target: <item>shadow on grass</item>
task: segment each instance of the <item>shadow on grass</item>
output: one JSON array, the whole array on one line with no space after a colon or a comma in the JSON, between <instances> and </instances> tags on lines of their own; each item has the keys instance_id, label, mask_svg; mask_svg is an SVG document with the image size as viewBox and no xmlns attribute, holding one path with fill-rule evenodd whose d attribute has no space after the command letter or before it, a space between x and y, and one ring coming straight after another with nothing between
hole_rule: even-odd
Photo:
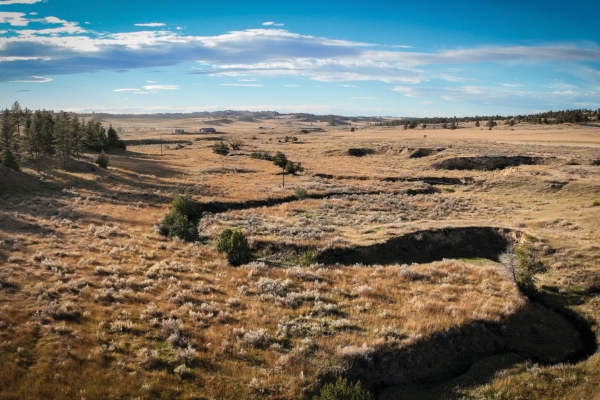
<instances>
[{"instance_id":1,"label":"shadow on grass","mask_svg":"<svg viewBox=\"0 0 600 400\"><path fill-rule=\"evenodd\" d=\"M573 323L558 312L533 300L499 323L480 320L436 334L400 347L393 344L386 344L369 355L360 355L348 360L344 369L324 375L323 382L334 381L340 374L352 381L359 380L381 399L419 399L460 398L460 388L486 383L498 371L528 361L544 365L580 361L594 352L597 347L595 340L591 343L588 339L593 336L589 327Z\"/></svg>"},{"instance_id":2,"label":"shadow on grass","mask_svg":"<svg viewBox=\"0 0 600 400\"><path fill-rule=\"evenodd\" d=\"M385 242L366 246L360 246L349 248L333 248L322 251L318 256L319 263L330 264L338 263L349 265L359 263L366 265L378 265L410 263L425 263L450 258L454 259L467 258L484 258L497 261L499 257L520 234L520 232L506 229L487 227L461 227L457 228L445 228L419 231L389 239Z\"/></svg>"}]
</instances>

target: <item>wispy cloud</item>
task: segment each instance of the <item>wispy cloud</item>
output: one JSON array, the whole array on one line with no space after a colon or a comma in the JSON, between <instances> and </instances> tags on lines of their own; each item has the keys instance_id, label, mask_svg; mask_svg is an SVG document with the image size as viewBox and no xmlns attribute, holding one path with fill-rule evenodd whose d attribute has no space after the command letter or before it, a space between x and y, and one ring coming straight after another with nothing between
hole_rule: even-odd
<instances>
[{"instance_id":1,"label":"wispy cloud","mask_svg":"<svg viewBox=\"0 0 600 400\"><path fill-rule=\"evenodd\" d=\"M284 26L284 24L282 23L276 23L272 21L266 21L268 22L263 22L262 25L265 26Z\"/></svg>"},{"instance_id":2,"label":"wispy cloud","mask_svg":"<svg viewBox=\"0 0 600 400\"><path fill-rule=\"evenodd\" d=\"M593 89L585 89L577 90L573 89L537 91L513 87L480 85L482 86L441 87L429 86L420 87L412 86L399 86L391 89L404 94L404 96L416 98L421 97L442 99L448 101L470 103L468 104L514 107L520 107L524 109L553 109L566 101L572 104L580 103L584 104L600 97L600 92Z\"/></svg>"},{"instance_id":3,"label":"wispy cloud","mask_svg":"<svg viewBox=\"0 0 600 400\"><path fill-rule=\"evenodd\" d=\"M178 90L180 86L176 85L147 85L142 87L144 88L144 89L149 91L166 90Z\"/></svg>"},{"instance_id":4,"label":"wispy cloud","mask_svg":"<svg viewBox=\"0 0 600 400\"><path fill-rule=\"evenodd\" d=\"M134 24L134 26L141 27L163 27L167 25L164 23L156 22L152 22L150 23L138 23Z\"/></svg>"},{"instance_id":5,"label":"wispy cloud","mask_svg":"<svg viewBox=\"0 0 600 400\"><path fill-rule=\"evenodd\" d=\"M300 85L294 84L287 84L283 86L287 87L300 87Z\"/></svg>"},{"instance_id":6,"label":"wispy cloud","mask_svg":"<svg viewBox=\"0 0 600 400\"><path fill-rule=\"evenodd\" d=\"M10 81L13 82L34 83L45 83L53 81L53 79L52 78L37 76L32 76L28 78L16 79Z\"/></svg>"},{"instance_id":7,"label":"wispy cloud","mask_svg":"<svg viewBox=\"0 0 600 400\"><path fill-rule=\"evenodd\" d=\"M232 86L249 87L261 87L264 85L260 84L252 84L234 83L226 83L222 84L219 84L219 86Z\"/></svg>"},{"instance_id":8,"label":"wispy cloud","mask_svg":"<svg viewBox=\"0 0 600 400\"><path fill-rule=\"evenodd\" d=\"M344 84L339 84L336 86L341 87L352 88L357 87L356 85Z\"/></svg>"},{"instance_id":9,"label":"wispy cloud","mask_svg":"<svg viewBox=\"0 0 600 400\"><path fill-rule=\"evenodd\" d=\"M117 92L137 92L141 90L137 88L118 88L120 89L115 89L112 91Z\"/></svg>"},{"instance_id":10,"label":"wispy cloud","mask_svg":"<svg viewBox=\"0 0 600 400\"><path fill-rule=\"evenodd\" d=\"M44 1L42 0L0 0L0 5L20 4L33 4Z\"/></svg>"}]
</instances>

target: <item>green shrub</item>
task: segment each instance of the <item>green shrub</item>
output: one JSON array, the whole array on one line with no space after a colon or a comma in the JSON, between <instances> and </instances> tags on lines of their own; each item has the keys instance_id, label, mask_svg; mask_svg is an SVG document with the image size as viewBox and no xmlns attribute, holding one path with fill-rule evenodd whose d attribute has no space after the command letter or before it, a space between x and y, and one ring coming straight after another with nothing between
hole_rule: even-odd
<instances>
[{"instance_id":1,"label":"green shrub","mask_svg":"<svg viewBox=\"0 0 600 400\"><path fill-rule=\"evenodd\" d=\"M317 263L318 262L316 253L311 251L305 251L301 256L299 262L300 265L306 267Z\"/></svg>"},{"instance_id":2,"label":"green shrub","mask_svg":"<svg viewBox=\"0 0 600 400\"><path fill-rule=\"evenodd\" d=\"M265 160L272 161L272 157L270 153L266 152L255 151L250 154L250 157L256 159L261 159Z\"/></svg>"},{"instance_id":3,"label":"green shrub","mask_svg":"<svg viewBox=\"0 0 600 400\"><path fill-rule=\"evenodd\" d=\"M188 241L193 241L197 239L198 235L196 224L187 216L172 209L169 213L166 214L161 223L168 231L167 236L171 239L175 237Z\"/></svg>"},{"instance_id":4,"label":"green shrub","mask_svg":"<svg viewBox=\"0 0 600 400\"><path fill-rule=\"evenodd\" d=\"M222 231L216 244L216 250L219 252L227 252L229 249L229 244L231 237L234 231L228 228Z\"/></svg>"},{"instance_id":5,"label":"green shrub","mask_svg":"<svg viewBox=\"0 0 600 400\"><path fill-rule=\"evenodd\" d=\"M221 155L227 155L229 152L229 148L226 144L221 141L222 142L218 142L213 145L212 148L213 153Z\"/></svg>"},{"instance_id":6,"label":"green shrub","mask_svg":"<svg viewBox=\"0 0 600 400\"><path fill-rule=\"evenodd\" d=\"M96 163L102 168L107 169L107 168L109 164L109 159L103 149L98 157L97 156Z\"/></svg>"},{"instance_id":7,"label":"green shrub","mask_svg":"<svg viewBox=\"0 0 600 400\"><path fill-rule=\"evenodd\" d=\"M301 187L296 187L295 190L295 194L300 200L308 198L308 193L306 189Z\"/></svg>"},{"instance_id":8,"label":"green shrub","mask_svg":"<svg viewBox=\"0 0 600 400\"><path fill-rule=\"evenodd\" d=\"M534 275L547 272L547 267L539 257L539 253L531 243L525 243L515 248L515 255L517 263L516 283L524 290L531 290L535 289L535 280Z\"/></svg>"},{"instance_id":9,"label":"green shrub","mask_svg":"<svg viewBox=\"0 0 600 400\"><path fill-rule=\"evenodd\" d=\"M173 197L170 210L163 218L161 222L162 229L169 238L177 237L187 241L195 241L198 237L198 233L197 229L196 218L200 213L199 205L197 201L192 198L190 194L180 195L175 194Z\"/></svg>"},{"instance_id":10,"label":"green shrub","mask_svg":"<svg viewBox=\"0 0 600 400\"><path fill-rule=\"evenodd\" d=\"M314 396L312 400L374 400L374 396L366 390L362 388L360 381L353 385L344 378L340 378L334 383L326 384L321 390L319 396Z\"/></svg>"},{"instance_id":11,"label":"green shrub","mask_svg":"<svg viewBox=\"0 0 600 400\"><path fill-rule=\"evenodd\" d=\"M592 207L596 207L600 206L600 201L595 201L592 203Z\"/></svg>"},{"instance_id":12,"label":"green shrub","mask_svg":"<svg viewBox=\"0 0 600 400\"><path fill-rule=\"evenodd\" d=\"M189 218L195 215L199 214L199 203L195 200L188 194L180 195L174 194L171 205L171 209L178 212L183 215L187 216Z\"/></svg>"},{"instance_id":13,"label":"green shrub","mask_svg":"<svg viewBox=\"0 0 600 400\"><path fill-rule=\"evenodd\" d=\"M238 230L225 229L220 235L217 241L216 246L217 251L226 253L228 261L231 265L236 266L250 262L252 260L252 256L249 244L244 234Z\"/></svg>"}]
</instances>

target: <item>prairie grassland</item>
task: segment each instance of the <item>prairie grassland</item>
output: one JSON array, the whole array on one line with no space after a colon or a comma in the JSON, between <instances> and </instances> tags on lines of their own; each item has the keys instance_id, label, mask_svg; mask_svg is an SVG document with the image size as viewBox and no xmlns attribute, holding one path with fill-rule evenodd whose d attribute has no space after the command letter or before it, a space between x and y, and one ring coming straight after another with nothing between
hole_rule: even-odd
<instances>
[{"instance_id":1,"label":"prairie grassland","mask_svg":"<svg viewBox=\"0 0 600 400\"><path fill-rule=\"evenodd\" d=\"M600 244L600 176L600 127L539 128L524 124L490 131L467 127L454 131L435 129L409 131L368 127L351 131L329 128L323 133L299 134L302 124L294 120L223 124L215 137L242 139L243 146L226 157L212 154L206 135L168 135L171 124L189 129L204 126L202 121L108 120L124 129L122 139L190 140L181 146L151 144L130 146L127 152L111 153L109 170L90 170L92 155L73 161L66 171L0 172L0 357L1 398L296 398L312 393L336 374L364 380L371 389L454 378L474 363L505 350L530 355L513 365L492 368L492 375L449 390L448 394L470 398L594 398L598 392L600 357L596 354L576 364L552 365L567 360L582 349L581 332L556 313L529 301L496 263L449 260L420 265L297 265L297 259L280 256L276 265L267 258L238 268L228 266L224 256L215 252L213 242L224 227L241 228L253 243L289 244L316 250L371 244L418 230L451 227L485 226L508 228L538 239L537 246L551 272L539 276L537 300L565 313L575 313L588 321L597 336ZM173 191L186 192L202 203L242 204L246 201L293 197L295 188L304 188L310 197L259 208L249 207L202 215L199 226L201 241L193 243L165 239L153 227L167 211ZM434 169L434 162L460 156L510 156L514 155L540 156L545 162L493 171ZM286 187L282 189L280 170L267 161L249 158L251 151L283 152L306 169L303 175L285 176ZM375 153L362 157L348 156L348 148L371 148ZM445 149L427 156L411 157L420 148ZM431 184L431 178L447 178L450 183ZM285 136L296 136L298 141L285 141ZM258 125L276 129L259 131Z\"/></svg>"}]
</instances>

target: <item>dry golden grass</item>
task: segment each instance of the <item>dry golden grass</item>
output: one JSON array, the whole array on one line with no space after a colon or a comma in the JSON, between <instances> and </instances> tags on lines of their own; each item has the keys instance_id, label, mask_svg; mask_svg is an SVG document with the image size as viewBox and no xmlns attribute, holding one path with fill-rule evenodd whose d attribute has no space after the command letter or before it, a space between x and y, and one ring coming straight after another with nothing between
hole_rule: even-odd
<instances>
[{"instance_id":1,"label":"dry golden grass","mask_svg":"<svg viewBox=\"0 0 600 400\"><path fill-rule=\"evenodd\" d=\"M233 269L211 244L224 227L241 227L253 242L282 243L317 249L371 244L416 230L466 226L490 226L516 229L541 240L550 272L537 282L547 303L576 312L597 323L598 313L600 215L593 202L600 201L599 167L589 163L600 158L600 128L591 126L542 127L523 124L491 130L474 128L411 130L363 127L355 132L313 124L328 131L301 135L300 129L310 125L287 119L220 125L221 134L171 135L172 128L196 129L206 125L202 121L131 119L106 121L123 128L122 139L188 140L193 143L177 150L158 145L129 146L128 151L110 154L110 169L91 171L85 158L72 163L66 171L0 172L0 264L0 392L3 398L295 398L314 389L336 372L377 382L379 374L365 372L377 357L410 351L422 354L423 360L412 360L413 373L390 367L397 375L419 380L426 373L443 375L442 370L454 371L451 357L439 353L439 369L429 369L438 337L451 337L455 343L483 337L505 325L519 333L533 354L564 358L572 349L558 345L560 337L577 334L558 317L532 306L494 263L471 264L456 260L409 266L291 266L296 260L282 257L284 268L258 263ZM540 367L522 363L498 373L497 377L460 389L466 398L488 398L496 392L502 398L592 398L597 392L597 354L576 365ZM204 216L199 227L204 242L193 244L167 240L153 232L153 227L167 211L172 191L191 193L197 201L237 202L294 195L296 186L326 197ZM448 171L432 169L432 163L452 156L521 155L552 157L547 164L514 167L499 171ZM267 161L251 159L247 154L254 151L282 152L307 168L303 175L286 177L286 189L282 188L280 170ZM457 177L468 184L438 185L436 194L405 195L406 191L431 187L420 181L381 181L386 178ZM212 154L208 137L241 138L243 146L228 157ZM406 148L447 148L428 157L408 158ZM375 149L375 154L359 158L346 155L350 147ZM484 336L471 333L481 323L488 327ZM529 332L531 320L546 326ZM535 344L540 329L547 341ZM298 143L284 141L291 135L298 137Z\"/></svg>"}]
</instances>

